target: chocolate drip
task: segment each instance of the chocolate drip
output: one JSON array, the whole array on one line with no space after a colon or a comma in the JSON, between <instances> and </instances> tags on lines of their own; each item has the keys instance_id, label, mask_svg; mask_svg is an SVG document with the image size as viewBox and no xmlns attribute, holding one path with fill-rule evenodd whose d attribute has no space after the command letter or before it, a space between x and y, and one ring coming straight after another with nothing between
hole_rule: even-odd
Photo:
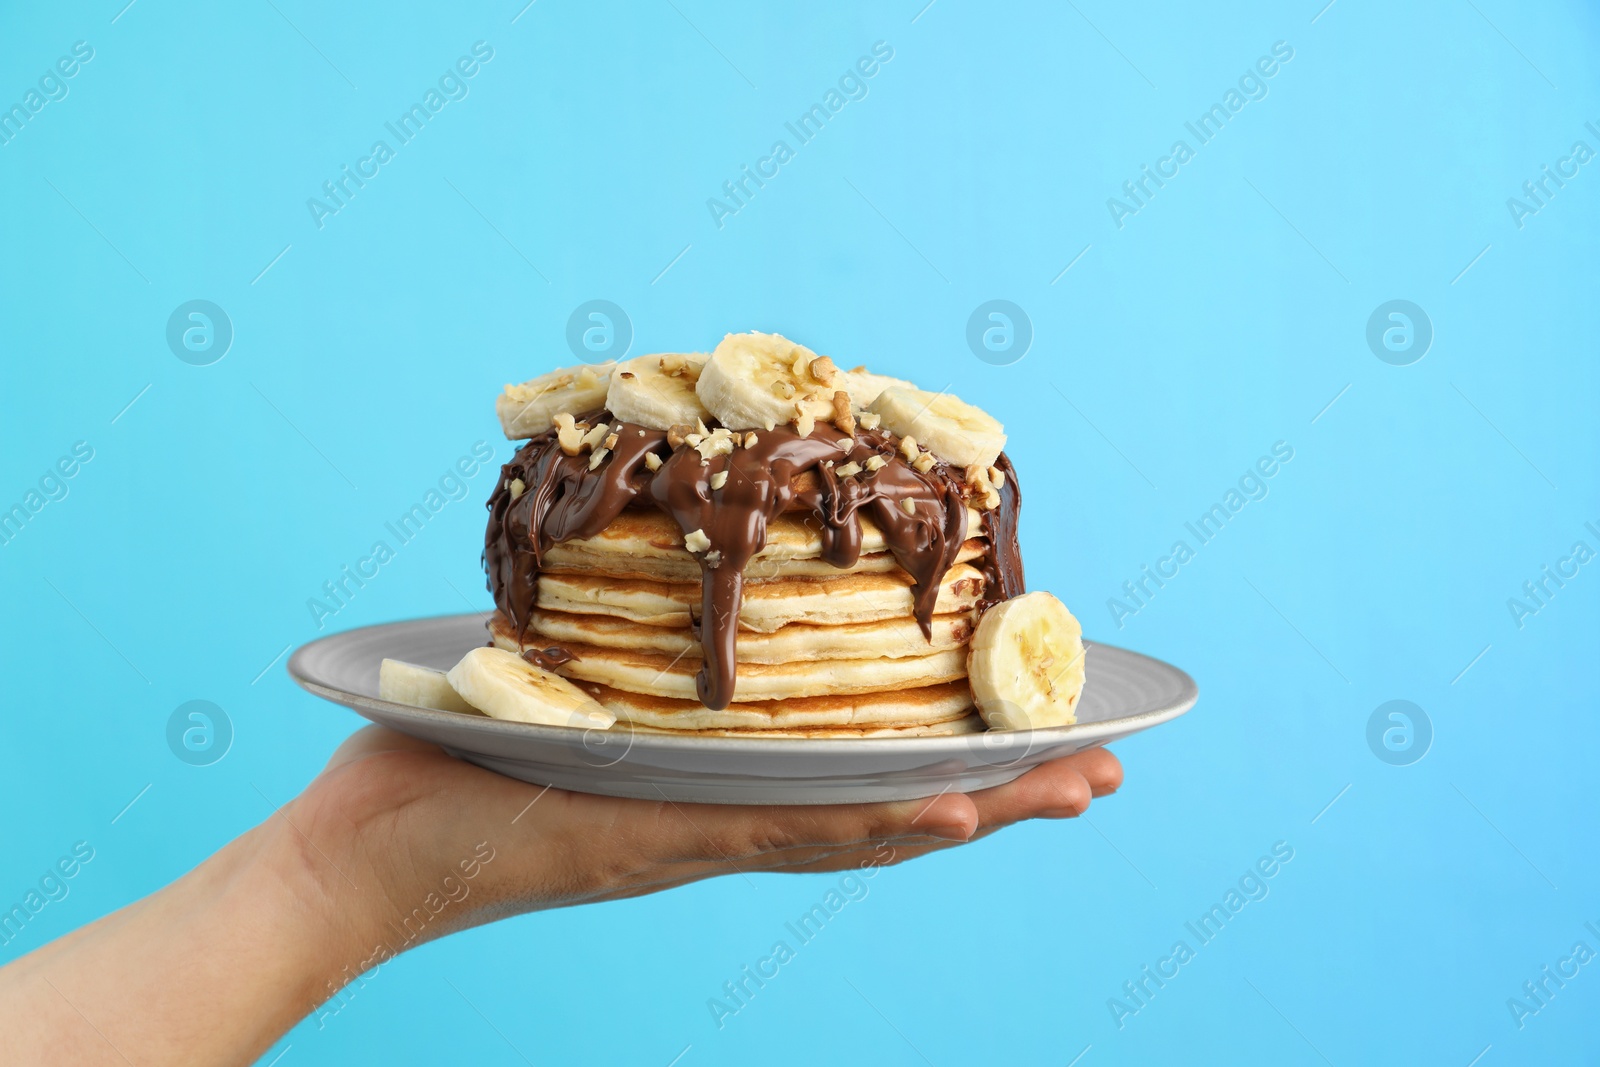
<instances>
[{"instance_id":1,"label":"chocolate drip","mask_svg":"<svg viewBox=\"0 0 1600 1067\"><path fill-rule=\"evenodd\" d=\"M1008 457L1003 454L996 461L995 467L1003 475L1004 485L999 488L1000 506L983 513L982 521L989 548L982 570L986 579L984 596L979 605L980 613L994 604L1021 595L1026 589L1018 535L1018 515L1020 507L1020 490L1014 469Z\"/></svg>"},{"instance_id":2,"label":"chocolate drip","mask_svg":"<svg viewBox=\"0 0 1600 1067\"><path fill-rule=\"evenodd\" d=\"M553 671L560 666L577 658L573 653L558 646L552 646L544 649L532 648L522 648L521 655L523 659L545 670Z\"/></svg>"},{"instance_id":3,"label":"chocolate drip","mask_svg":"<svg viewBox=\"0 0 1600 1067\"><path fill-rule=\"evenodd\" d=\"M535 602L537 575L550 544L599 534L628 506L654 506L673 518L685 536L702 533L709 547L695 554L702 568L702 600L698 624L704 659L695 684L703 705L717 710L731 703L736 673L736 639L747 565L765 547L769 522L783 512L797 513L822 536L822 558L841 569L855 564L861 552L863 513L881 530L888 549L911 579L915 618L928 636L942 578L956 560L966 534L967 511L962 482L948 465L938 461L921 473L897 456L898 439L880 430L858 430L849 436L826 424L804 437L788 426L757 432L754 445L707 458L689 446L670 450L664 433L616 423L617 444L595 470L589 470L590 453L566 457L550 432L532 439L503 467L501 480L490 499L484 558L492 594L523 640ZM998 461L1006 475L1001 510L984 515L992 547L988 592L1021 591L1021 563L1016 549L1015 520L1019 497L1010 463ZM876 455L886 462L869 476L838 478L835 468L852 461L862 464ZM664 459L653 473L644 462L649 453ZM512 481L520 479L525 488L512 500ZM587 421L610 421L601 412Z\"/></svg>"},{"instance_id":4,"label":"chocolate drip","mask_svg":"<svg viewBox=\"0 0 1600 1067\"><path fill-rule=\"evenodd\" d=\"M588 451L569 457L558 447L553 431L532 439L503 466L500 479L487 504L490 513L483 558L490 590L498 607L511 619L521 642L535 603L537 574L542 566L544 553L555 542L594 536L605 529L647 486L652 475L644 465L645 454L667 452L665 433L619 422L611 427L618 439L609 456L592 471ZM514 495L513 481L521 481L523 488ZM611 420L602 413L595 422Z\"/></svg>"}]
</instances>

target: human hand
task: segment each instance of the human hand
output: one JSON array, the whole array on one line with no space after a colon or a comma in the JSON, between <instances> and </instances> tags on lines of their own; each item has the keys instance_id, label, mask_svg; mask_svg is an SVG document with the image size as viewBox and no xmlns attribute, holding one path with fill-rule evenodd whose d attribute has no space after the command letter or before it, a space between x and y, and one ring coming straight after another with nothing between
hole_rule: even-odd
<instances>
[{"instance_id":1,"label":"human hand","mask_svg":"<svg viewBox=\"0 0 1600 1067\"><path fill-rule=\"evenodd\" d=\"M248 1063L351 980L416 944L521 912L640 895L727 873L832 871L889 865L978 838L1026 818L1071 818L1120 785L1122 772L1116 757L1099 748L1041 765L1009 784L971 794L894 803L805 807L693 805L602 797L531 786L449 757L437 747L376 726L350 737L300 795L171 884L0 969L0 1061L7 1063Z\"/></svg>"},{"instance_id":2,"label":"human hand","mask_svg":"<svg viewBox=\"0 0 1600 1067\"><path fill-rule=\"evenodd\" d=\"M367 727L342 744L320 776L282 813L315 849L302 858L343 914L360 918L372 931L404 929L404 947L479 923L526 911L641 895L728 873L833 871L895 863L978 839L1026 818L1073 818L1121 785L1122 766L1111 752L1096 748L1046 764L1005 785L971 794L948 793L926 800L855 805L799 806L736 806L621 799L530 786L447 756L438 747L380 727Z\"/></svg>"}]
</instances>

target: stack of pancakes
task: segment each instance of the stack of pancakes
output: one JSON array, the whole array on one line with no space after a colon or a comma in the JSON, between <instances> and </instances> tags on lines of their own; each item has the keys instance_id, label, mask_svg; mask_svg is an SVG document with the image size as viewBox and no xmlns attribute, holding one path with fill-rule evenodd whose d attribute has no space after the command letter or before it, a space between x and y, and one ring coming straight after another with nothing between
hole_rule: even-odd
<instances>
[{"instance_id":1,"label":"stack of pancakes","mask_svg":"<svg viewBox=\"0 0 1600 1067\"><path fill-rule=\"evenodd\" d=\"M542 555L534 604L521 639L509 617L498 612L491 625L492 642L515 653L549 646L549 664L635 728L708 734L813 737L914 736L982 731L967 681L967 648L985 589L986 527L977 511L968 511L967 538L940 584L928 638L913 615L912 579L887 550L882 533L870 520L862 520L862 551L855 564L841 569L826 561L820 525L799 512L776 516L768 525L765 545L747 565L736 639L737 672L732 702L722 709L709 709L696 697L696 676L703 662L698 616L702 602L701 567L672 518L651 507L627 507L596 536L553 543Z\"/></svg>"}]
</instances>

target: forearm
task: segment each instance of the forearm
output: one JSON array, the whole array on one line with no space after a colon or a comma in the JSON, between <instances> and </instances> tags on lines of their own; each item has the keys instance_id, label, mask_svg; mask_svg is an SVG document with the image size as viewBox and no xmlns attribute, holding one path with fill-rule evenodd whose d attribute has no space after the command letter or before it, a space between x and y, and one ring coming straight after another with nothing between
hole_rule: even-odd
<instances>
[{"instance_id":1,"label":"forearm","mask_svg":"<svg viewBox=\"0 0 1600 1067\"><path fill-rule=\"evenodd\" d=\"M232 842L172 885L46 946L0 970L0 1061L9 1064L58 1063L249 1063L333 991L329 986L355 961L366 933L335 907L336 899L308 864L303 844L279 816Z\"/></svg>"}]
</instances>

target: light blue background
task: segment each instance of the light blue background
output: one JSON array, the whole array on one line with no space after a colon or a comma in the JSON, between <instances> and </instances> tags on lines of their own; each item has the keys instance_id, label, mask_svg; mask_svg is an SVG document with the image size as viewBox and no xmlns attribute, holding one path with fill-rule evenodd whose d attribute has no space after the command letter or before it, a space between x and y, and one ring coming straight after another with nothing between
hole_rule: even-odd
<instances>
[{"instance_id":1,"label":"light blue background","mask_svg":"<svg viewBox=\"0 0 1600 1067\"><path fill-rule=\"evenodd\" d=\"M305 603L481 439L507 458L491 409L498 386L568 362L566 317L592 297L626 307L641 351L707 348L727 329L777 329L840 359L959 392L1005 421L1026 494L1023 533L1030 582L1072 605L1092 637L1168 658L1197 676L1202 703L1183 720L1118 745L1128 782L1080 822L1031 825L882 875L720 1032L705 1005L836 880L738 876L646 899L528 916L430 945L388 966L334 1017L301 1025L271 1053L283 1064L394 1062L873 1063L1080 1062L1583 1063L1599 1054L1600 966L1590 964L1519 1031L1505 1002L1600 923L1593 778L1600 564L1590 563L1519 629L1505 603L1598 524L1595 350L1600 162L1591 162L1520 229L1505 202L1600 123L1595 12L1579 3L1276 4L846 5L475 3L337 9L296 0L92 2L0 13L0 104L10 106L79 39L95 56L0 153L1 504L9 508L79 439L95 456L0 554L7 706L0 896L9 904L78 839L97 856L0 956L9 959L166 883L296 793L359 720L294 688L280 653L318 635ZM332 629L485 606L479 559L483 473L327 625ZM895 55L853 101L721 230L705 204L880 39ZM305 204L479 39L495 58L321 230ZM1122 629L1105 605L1280 439L1295 458ZM1295 858L1120 1031L1107 1004L1279 840ZM1155 160L1277 40L1294 59L1122 229L1105 202ZM1028 356L1008 368L979 362L963 341L968 314L993 297L1025 307L1037 334ZM237 734L223 761L200 769L174 759L163 734L173 708L197 697L225 707ZM199 297L225 307L237 332L230 352L207 368L180 363L163 339L172 309ZM1399 297L1423 306L1436 333L1425 359L1404 368L1380 362L1363 339L1372 309ZM1436 731L1425 759L1394 768L1367 747L1367 717L1391 698L1417 702Z\"/></svg>"}]
</instances>

